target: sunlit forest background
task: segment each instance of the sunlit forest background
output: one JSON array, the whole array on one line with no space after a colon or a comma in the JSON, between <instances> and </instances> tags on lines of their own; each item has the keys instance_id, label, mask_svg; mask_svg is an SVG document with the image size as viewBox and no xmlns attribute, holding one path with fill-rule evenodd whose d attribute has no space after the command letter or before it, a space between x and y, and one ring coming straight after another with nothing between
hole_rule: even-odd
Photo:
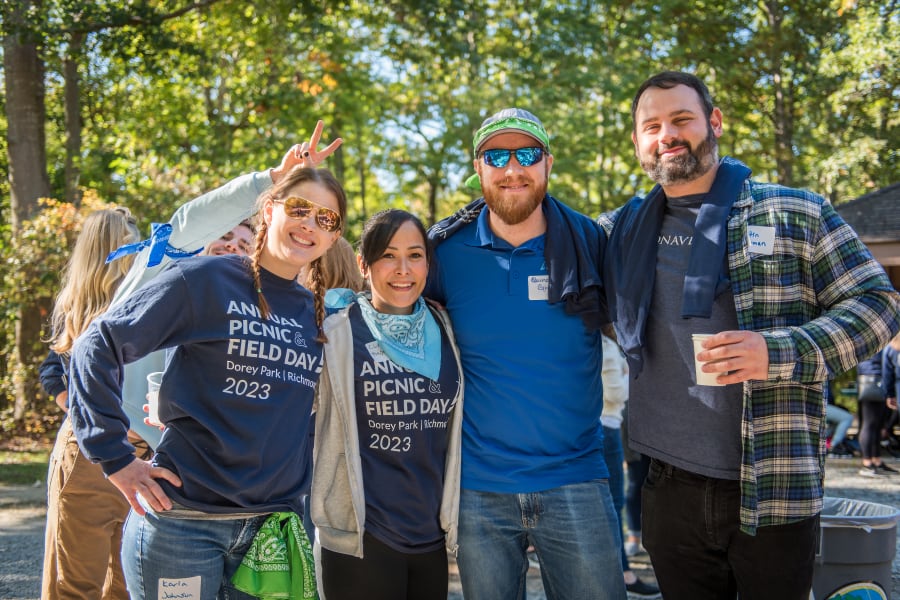
<instances>
[{"instance_id":1,"label":"sunlit forest background","mask_svg":"<svg viewBox=\"0 0 900 600\"><path fill-rule=\"evenodd\" d=\"M130 207L147 233L150 222L164 220L182 203L242 173L274 166L289 146L309 138L317 119L325 120L324 142L342 136L345 145L326 163L346 185L351 205L347 238L354 242L365 217L388 205L407 208L432 223L474 197L461 183L472 171L471 140L482 119L505 106L519 106L538 114L549 131L555 162L549 190L554 196L593 217L650 188L635 159L630 138L630 101L641 80L663 69L694 71L707 82L726 119L719 152L741 158L760 179L812 189L838 204L898 181L898 126L900 122L900 9L896 0L620 1L387 0L383 1L93 0L0 0L3 63L0 123L0 212L0 301L2 360L0 364L0 422L5 430L52 428L59 416L36 382L36 367L46 354L46 323L68 254L86 212L110 203Z\"/></svg>"}]
</instances>

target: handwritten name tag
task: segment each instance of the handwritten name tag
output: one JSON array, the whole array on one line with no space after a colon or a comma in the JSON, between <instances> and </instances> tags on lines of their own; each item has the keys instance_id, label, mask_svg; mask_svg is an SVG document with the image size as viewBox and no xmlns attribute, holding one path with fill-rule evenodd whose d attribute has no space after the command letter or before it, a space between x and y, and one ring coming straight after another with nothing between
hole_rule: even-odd
<instances>
[{"instance_id":1,"label":"handwritten name tag","mask_svg":"<svg viewBox=\"0 0 900 600\"><path fill-rule=\"evenodd\" d=\"M533 301L538 300L548 300L549 296L549 275L533 275L528 277L528 298Z\"/></svg>"},{"instance_id":2,"label":"handwritten name tag","mask_svg":"<svg viewBox=\"0 0 900 600\"><path fill-rule=\"evenodd\" d=\"M201 576L191 577L192 578L174 579L159 578L158 583L158 600L173 600L178 599L187 600L192 599L199 600L201 597Z\"/></svg>"},{"instance_id":3,"label":"handwritten name tag","mask_svg":"<svg viewBox=\"0 0 900 600\"><path fill-rule=\"evenodd\" d=\"M747 241L749 252L764 255L771 255L774 253L775 231L775 227L763 226L748 226L748 237Z\"/></svg>"}]
</instances>

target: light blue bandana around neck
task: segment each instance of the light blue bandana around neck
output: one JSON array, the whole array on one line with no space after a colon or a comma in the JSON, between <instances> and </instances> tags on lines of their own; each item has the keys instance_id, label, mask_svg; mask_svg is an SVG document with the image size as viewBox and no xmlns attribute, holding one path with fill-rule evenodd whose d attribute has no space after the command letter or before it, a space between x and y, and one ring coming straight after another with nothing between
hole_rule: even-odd
<instances>
[{"instance_id":1,"label":"light blue bandana around neck","mask_svg":"<svg viewBox=\"0 0 900 600\"><path fill-rule=\"evenodd\" d=\"M356 298L364 320L373 336L387 356L395 363L404 368L421 374L433 380L437 380L440 374L441 358L441 336L439 326L428 308L423 298L418 299L411 314L403 315L383 313L376 310L365 293L358 293Z\"/></svg>"}]
</instances>

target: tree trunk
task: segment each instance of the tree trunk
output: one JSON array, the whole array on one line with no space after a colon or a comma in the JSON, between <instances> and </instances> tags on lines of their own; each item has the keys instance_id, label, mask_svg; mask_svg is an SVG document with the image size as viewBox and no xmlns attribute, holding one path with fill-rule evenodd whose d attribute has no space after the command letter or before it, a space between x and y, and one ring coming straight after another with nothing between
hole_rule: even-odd
<instances>
[{"instance_id":1,"label":"tree trunk","mask_svg":"<svg viewBox=\"0 0 900 600\"><path fill-rule=\"evenodd\" d=\"M783 19L781 8L781 2L766 2L766 8L770 29L771 39L775 41L771 51L771 75L773 80L774 102L774 112L773 116L776 169L779 183L788 186L793 186L793 157L792 81L786 81L784 76L782 42L784 33L782 29Z\"/></svg>"},{"instance_id":2,"label":"tree trunk","mask_svg":"<svg viewBox=\"0 0 900 600\"><path fill-rule=\"evenodd\" d=\"M84 34L76 32L70 35L69 46L65 56L63 68L64 76L65 118L66 139L65 144L66 155L65 162L65 201L80 206L81 194L79 187L81 147L82 139L82 122L80 108L80 90L79 65L82 49Z\"/></svg>"},{"instance_id":3,"label":"tree trunk","mask_svg":"<svg viewBox=\"0 0 900 600\"><path fill-rule=\"evenodd\" d=\"M363 153L360 156L358 163L358 176L360 180L361 219L360 217L360 222L364 223L367 219L367 215L366 196L367 192L366 183L367 168L366 159L367 154ZM346 238L346 223L344 234Z\"/></svg>"},{"instance_id":4,"label":"tree trunk","mask_svg":"<svg viewBox=\"0 0 900 600\"><path fill-rule=\"evenodd\" d=\"M428 200L428 212L427 216L426 227L431 227L436 221L437 205L438 184L434 181L429 181Z\"/></svg>"},{"instance_id":5,"label":"tree trunk","mask_svg":"<svg viewBox=\"0 0 900 600\"><path fill-rule=\"evenodd\" d=\"M50 186L46 166L45 114L44 99L44 66L38 50L38 35L26 21L25 16L29 10L40 11L40 0L12 0L8 6L6 17L8 30L4 36L4 58L9 174L11 201L11 223L14 231L18 230L22 222L34 216L38 209L38 198L50 196Z\"/></svg>"},{"instance_id":6,"label":"tree trunk","mask_svg":"<svg viewBox=\"0 0 900 600\"><path fill-rule=\"evenodd\" d=\"M39 28L28 22L25 15L41 13L41 0L13 0L5 4L4 17L6 28L3 39L10 194L11 210L11 223L14 236L18 235L22 222L31 218L38 212L38 198L50 196L50 186L46 166L46 154L43 64L39 51ZM40 333L43 307L34 298L31 306L25 305L19 311L15 329L16 341L10 367L13 373L15 401L13 418L20 422L36 397L37 377L32 365L40 349Z\"/></svg>"}]
</instances>

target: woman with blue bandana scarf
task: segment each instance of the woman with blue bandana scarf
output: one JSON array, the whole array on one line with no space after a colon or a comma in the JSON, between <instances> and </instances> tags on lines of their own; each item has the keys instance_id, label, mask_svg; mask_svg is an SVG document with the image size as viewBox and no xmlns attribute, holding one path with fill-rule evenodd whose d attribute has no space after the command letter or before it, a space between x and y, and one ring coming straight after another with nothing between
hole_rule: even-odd
<instances>
[{"instance_id":1,"label":"woman with blue bandana scarf","mask_svg":"<svg viewBox=\"0 0 900 600\"><path fill-rule=\"evenodd\" d=\"M458 350L445 312L426 303L422 296L432 255L421 220L406 211L392 209L375 214L365 225L360 242L358 262L369 289L359 293L348 290L330 290L327 300L330 313L324 323L326 343L324 369L318 386L311 515L318 532L322 591L329 600L358 599L363 591L369 600L446 599L448 592L447 549L455 553L460 465L460 432L463 386Z\"/></svg>"}]
</instances>

